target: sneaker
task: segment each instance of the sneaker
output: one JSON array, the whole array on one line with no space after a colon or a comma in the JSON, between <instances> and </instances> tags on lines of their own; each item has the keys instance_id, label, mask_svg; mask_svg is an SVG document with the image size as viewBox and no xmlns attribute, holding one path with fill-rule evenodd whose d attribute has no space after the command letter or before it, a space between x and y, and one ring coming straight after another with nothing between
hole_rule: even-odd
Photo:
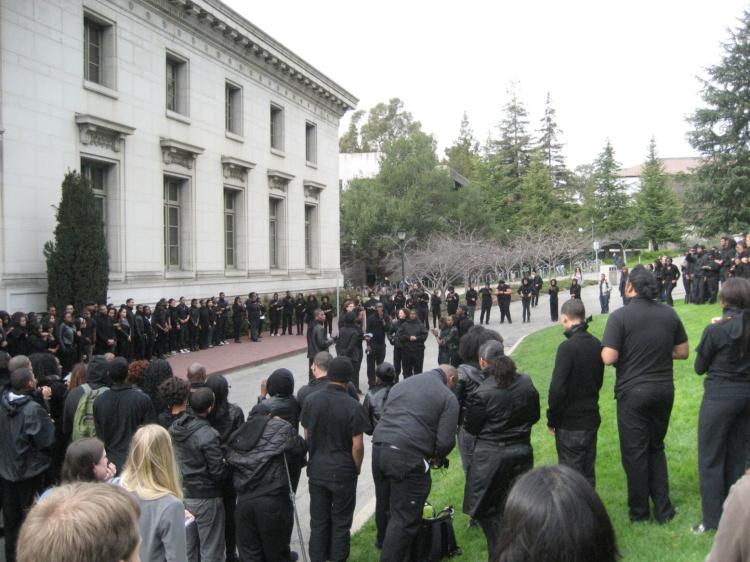
<instances>
[{"instance_id":1,"label":"sneaker","mask_svg":"<svg viewBox=\"0 0 750 562\"><path fill-rule=\"evenodd\" d=\"M693 526L691 529L692 533L697 535L704 534L710 531L714 531L717 529L713 529L707 528L702 522Z\"/></svg>"}]
</instances>

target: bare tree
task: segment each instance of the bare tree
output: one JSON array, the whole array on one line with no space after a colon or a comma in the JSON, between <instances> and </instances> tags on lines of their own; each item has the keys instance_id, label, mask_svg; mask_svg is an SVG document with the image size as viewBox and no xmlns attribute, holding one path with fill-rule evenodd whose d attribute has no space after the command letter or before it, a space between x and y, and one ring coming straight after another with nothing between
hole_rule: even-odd
<instances>
[{"instance_id":1,"label":"bare tree","mask_svg":"<svg viewBox=\"0 0 750 562\"><path fill-rule=\"evenodd\" d=\"M631 249L636 242L643 238L643 234L641 230L636 227L629 228L611 232L607 234L607 243L615 245L619 248L624 263L627 261L626 250Z\"/></svg>"}]
</instances>

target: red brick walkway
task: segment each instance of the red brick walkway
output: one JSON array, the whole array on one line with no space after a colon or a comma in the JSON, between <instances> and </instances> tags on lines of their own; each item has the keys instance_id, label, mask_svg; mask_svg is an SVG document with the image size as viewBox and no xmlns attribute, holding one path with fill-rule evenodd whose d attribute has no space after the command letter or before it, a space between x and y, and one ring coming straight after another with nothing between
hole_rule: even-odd
<instances>
[{"instance_id":1,"label":"red brick walkway","mask_svg":"<svg viewBox=\"0 0 750 562\"><path fill-rule=\"evenodd\" d=\"M184 377L190 365L197 362L205 366L208 374L225 373L241 368L250 367L295 354L307 351L306 336L289 335L272 337L266 333L259 342L251 342L248 337L243 337L240 344L231 341L226 345L184 354L178 354L168 358L175 375Z\"/></svg>"}]
</instances>

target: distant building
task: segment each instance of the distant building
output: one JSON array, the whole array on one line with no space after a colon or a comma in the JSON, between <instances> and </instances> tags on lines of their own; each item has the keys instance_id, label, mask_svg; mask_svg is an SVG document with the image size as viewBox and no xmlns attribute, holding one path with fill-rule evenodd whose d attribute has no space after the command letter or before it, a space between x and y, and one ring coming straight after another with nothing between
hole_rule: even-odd
<instances>
[{"instance_id":1,"label":"distant building","mask_svg":"<svg viewBox=\"0 0 750 562\"><path fill-rule=\"evenodd\" d=\"M153 302L163 296L205 297L223 291L229 295L288 290L309 291L337 286L339 275L339 190L338 131L340 118L359 101L353 95L218 0L2 0L0 10L0 309L42 310L46 303L46 271L43 246L52 236L65 171L78 169L90 182L101 207L109 256L110 277L108 301L120 304L129 296L140 302Z\"/></svg>"},{"instance_id":2,"label":"distant building","mask_svg":"<svg viewBox=\"0 0 750 562\"><path fill-rule=\"evenodd\" d=\"M665 158L661 159L667 179L667 186L675 192L678 196L682 197L690 184L690 178L696 168L700 167L702 160L698 157L677 157L673 158ZM625 168L618 171L617 175L624 180L628 187L628 192L631 196L640 189L640 179L645 163Z\"/></svg>"}]
</instances>

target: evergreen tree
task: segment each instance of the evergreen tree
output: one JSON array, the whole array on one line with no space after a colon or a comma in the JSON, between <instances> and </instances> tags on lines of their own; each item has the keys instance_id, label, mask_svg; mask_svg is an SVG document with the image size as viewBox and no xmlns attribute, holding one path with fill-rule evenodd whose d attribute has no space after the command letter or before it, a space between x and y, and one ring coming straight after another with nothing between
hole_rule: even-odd
<instances>
[{"instance_id":1,"label":"evergreen tree","mask_svg":"<svg viewBox=\"0 0 750 562\"><path fill-rule=\"evenodd\" d=\"M606 233L628 229L633 225L635 217L629 202L624 183L617 175L620 165L615 159L613 147L608 139L605 147L593 164L593 207L590 211L598 232Z\"/></svg>"},{"instance_id":2,"label":"evergreen tree","mask_svg":"<svg viewBox=\"0 0 750 562\"><path fill-rule=\"evenodd\" d=\"M565 165L565 161L562 151L562 144L559 139L562 132L559 128L556 121L556 112L551 103L550 93L548 93L546 98L544 115L541 120L538 139L536 147L540 151L551 174L554 187L563 189L567 187L570 182L570 173Z\"/></svg>"},{"instance_id":3,"label":"evergreen tree","mask_svg":"<svg viewBox=\"0 0 750 562\"><path fill-rule=\"evenodd\" d=\"M346 132L341 137L339 141L339 151L342 153L357 153L362 152L360 143L359 122L364 115L364 110L358 110L352 114L349 125Z\"/></svg>"},{"instance_id":4,"label":"evergreen tree","mask_svg":"<svg viewBox=\"0 0 750 562\"><path fill-rule=\"evenodd\" d=\"M667 185L663 165L657 157L655 141L652 137L649 146L648 157L640 177L641 188L637 198L638 217L643 235L649 242L649 250L656 250L661 243L680 240L682 232L679 207L676 197Z\"/></svg>"},{"instance_id":5,"label":"evergreen tree","mask_svg":"<svg viewBox=\"0 0 750 562\"><path fill-rule=\"evenodd\" d=\"M521 188L523 196L517 203L517 208L511 228L517 229L533 225L534 229L543 230L558 228L562 226L570 213L561 199L552 181L552 175L547 164L546 155L536 150L532 156L531 164L522 181Z\"/></svg>"},{"instance_id":6,"label":"evergreen tree","mask_svg":"<svg viewBox=\"0 0 750 562\"><path fill-rule=\"evenodd\" d=\"M60 311L68 304L73 304L80 311L87 302L105 303L108 284L108 257L101 213L89 184L78 172L67 172L62 185L62 196L57 212L57 225L54 232L54 243L48 241L44 248L47 265L48 291L47 298L48 304L56 305Z\"/></svg>"},{"instance_id":7,"label":"evergreen tree","mask_svg":"<svg viewBox=\"0 0 750 562\"><path fill-rule=\"evenodd\" d=\"M698 181L688 195L692 218L697 228L705 235L745 230L750 222L750 90L747 86L750 73L750 11L745 11L738 27L730 32L730 38L724 45L724 54L720 63L708 69L708 79L704 80L702 95L705 107L697 109L690 120L694 128L690 135L690 142L706 159L697 172Z\"/></svg>"},{"instance_id":8,"label":"evergreen tree","mask_svg":"<svg viewBox=\"0 0 750 562\"><path fill-rule=\"evenodd\" d=\"M469 123L468 117L465 111L462 118L458 137L451 146L445 149L446 161L447 165L454 169L467 178L472 176L478 155L478 143L473 135L473 131Z\"/></svg>"}]
</instances>

